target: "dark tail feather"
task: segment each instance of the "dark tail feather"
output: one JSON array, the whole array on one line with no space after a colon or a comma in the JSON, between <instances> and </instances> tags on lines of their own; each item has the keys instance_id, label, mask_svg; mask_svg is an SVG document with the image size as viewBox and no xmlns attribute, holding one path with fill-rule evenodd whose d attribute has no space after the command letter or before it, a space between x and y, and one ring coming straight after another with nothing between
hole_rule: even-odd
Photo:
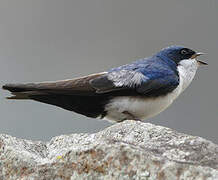
<instances>
[{"instance_id":1,"label":"dark tail feather","mask_svg":"<svg viewBox=\"0 0 218 180\"><path fill-rule=\"evenodd\" d=\"M13 96L7 98L10 99L29 99L48 104L54 105L70 111L73 111L84 115L90 117L94 117L94 118L100 115L100 114L104 114L104 106L108 100L108 97L102 96L96 96L66 95L65 93L59 94L61 93L56 93L56 91L48 91L44 90L47 88L42 89L38 88L38 84L7 84L2 87L3 89L8 90L12 93Z\"/></svg>"},{"instance_id":2,"label":"dark tail feather","mask_svg":"<svg viewBox=\"0 0 218 180\"><path fill-rule=\"evenodd\" d=\"M32 95L31 94L30 99L44 103L54 105L70 111L73 111L86 116L95 118L99 116L99 115L103 115L104 117L104 105L106 104L107 100L107 98L99 96L80 96L68 95L52 94L49 94L45 95Z\"/></svg>"},{"instance_id":3,"label":"dark tail feather","mask_svg":"<svg viewBox=\"0 0 218 180\"><path fill-rule=\"evenodd\" d=\"M27 83L29 84L7 84L1 87L5 90L7 90L11 92L21 92L28 91L32 91L34 90L36 85L32 83Z\"/></svg>"},{"instance_id":4,"label":"dark tail feather","mask_svg":"<svg viewBox=\"0 0 218 180\"><path fill-rule=\"evenodd\" d=\"M7 84L1 87L5 90L7 90L11 92L12 96L8 97L5 98L9 99L31 99L30 96L35 95L41 95L46 93L35 90L34 85L34 84L30 83L32 84Z\"/></svg>"},{"instance_id":5,"label":"dark tail feather","mask_svg":"<svg viewBox=\"0 0 218 180\"><path fill-rule=\"evenodd\" d=\"M11 92L12 96L6 98L9 99L30 99L48 104L55 105L63 108L68 110L72 110L72 102L71 96L62 95L58 94L50 94L38 88L38 84L29 83L27 84L7 84L2 87L5 90L7 90Z\"/></svg>"},{"instance_id":6,"label":"dark tail feather","mask_svg":"<svg viewBox=\"0 0 218 180\"><path fill-rule=\"evenodd\" d=\"M55 105L63 108L68 110L72 110L72 102L71 96L67 96L58 94L51 94L44 92L46 91L41 90L38 88L38 84L29 83L27 84L7 84L2 87L5 90L7 90L11 92L12 96L6 98L8 99L19 100L26 99L30 99L48 104Z\"/></svg>"}]
</instances>

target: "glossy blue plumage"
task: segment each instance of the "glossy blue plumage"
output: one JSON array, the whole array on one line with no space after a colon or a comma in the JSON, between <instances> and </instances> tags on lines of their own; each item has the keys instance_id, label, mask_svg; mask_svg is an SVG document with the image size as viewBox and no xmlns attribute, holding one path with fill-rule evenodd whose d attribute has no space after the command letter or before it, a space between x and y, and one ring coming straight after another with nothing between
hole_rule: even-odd
<instances>
[{"instance_id":1,"label":"glossy blue plumage","mask_svg":"<svg viewBox=\"0 0 218 180\"><path fill-rule=\"evenodd\" d=\"M125 89L130 89L130 90L134 89L138 93L147 96L159 96L164 95L170 92L176 88L179 84L179 77L177 69L177 63L170 58L176 56L175 50L184 48L179 46L172 46L174 47L169 47L150 57L138 60L130 64L128 64L118 67L112 69L108 71L108 74L93 81L92 84L98 91L100 93L108 92L113 91Z\"/></svg>"}]
</instances>

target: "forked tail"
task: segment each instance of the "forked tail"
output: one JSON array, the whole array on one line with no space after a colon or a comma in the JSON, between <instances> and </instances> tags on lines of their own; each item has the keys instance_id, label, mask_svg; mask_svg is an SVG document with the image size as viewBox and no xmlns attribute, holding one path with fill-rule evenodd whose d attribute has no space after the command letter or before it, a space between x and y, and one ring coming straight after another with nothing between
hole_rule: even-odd
<instances>
[{"instance_id":1,"label":"forked tail","mask_svg":"<svg viewBox=\"0 0 218 180\"><path fill-rule=\"evenodd\" d=\"M44 95L46 93L42 91L41 91L37 88L35 84L31 83L27 84L7 84L1 87L5 90L7 90L11 92L12 96L8 97L5 98L9 99L31 99L30 96L40 95Z\"/></svg>"}]
</instances>

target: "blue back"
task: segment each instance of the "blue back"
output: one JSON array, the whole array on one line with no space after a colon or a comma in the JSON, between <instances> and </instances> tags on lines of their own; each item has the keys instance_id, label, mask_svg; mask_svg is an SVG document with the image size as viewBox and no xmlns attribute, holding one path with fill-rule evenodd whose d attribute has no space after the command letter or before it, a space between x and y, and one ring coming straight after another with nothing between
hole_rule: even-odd
<instances>
[{"instance_id":1,"label":"blue back","mask_svg":"<svg viewBox=\"0 0 218 180\"><path fill-rule=\"evenodd\" d=\"M137 61L118 67L110 69L107 74L92 81L91 84L94 88L96 88L98 93L105 93L118 91L122 93L124 91L128 90L132 92L133 90L136 94L143 95L149 97L155 97L164 95L174 90L178 86L179 82L179 77L177 69L177 62L169 58L177 55L183 47L175 46L164 49L158 53L153 56L146 58L137 60Z\"/></svg>"},{"instance_id":2,"label":"blue back","mask_svg":"<svg viewBox=\"0 0 218 180\"><path fill-rule=\"evenodd\" d=\"M142 73L144 75L150 79L154 79L160 77L171 75L178 75L178 73L176 63L175 64L172 60L165 58L160 58L160 56L156 55L146 58L142 59L140 59L129 64L124 65L119 67L113 68L109 71L108 70L109 74L111 72L125 70L133 71Z\"/></svg>"}]
</instances>

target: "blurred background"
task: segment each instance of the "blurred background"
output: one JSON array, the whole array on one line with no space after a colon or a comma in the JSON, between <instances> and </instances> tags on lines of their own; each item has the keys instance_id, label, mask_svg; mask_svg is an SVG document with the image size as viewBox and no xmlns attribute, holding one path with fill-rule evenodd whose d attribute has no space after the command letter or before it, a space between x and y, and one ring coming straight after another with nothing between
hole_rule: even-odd
<instances>
[{"instance_id":1,"label":"blurred background","mask_svg":"<svg viewBox=\"0 0 218 180\"><path fill-rule=\"evenodd\" d=\"M207 53L202 59L209 63L209 66L200 68L192 84L174 103L171 107L157 116L146 121L156 124L169 127L181 132L204 137L218 144L218 54L218 0L212 0L148 0L90 0L36 0L0 0L0 84L21 82L33 82L66 79L107 70L113 67L128 63L142 57L150 56L164 47L175 44L184 45L190 48ZM0 89L0 133L6 133L17 137L35 140L48 140L53 136L72 133L87 133L97 132L111 125L109 122L88 118L53 106L31 101L11 101L4 99L9 93Z\"/></svg>"}]
</instances>

